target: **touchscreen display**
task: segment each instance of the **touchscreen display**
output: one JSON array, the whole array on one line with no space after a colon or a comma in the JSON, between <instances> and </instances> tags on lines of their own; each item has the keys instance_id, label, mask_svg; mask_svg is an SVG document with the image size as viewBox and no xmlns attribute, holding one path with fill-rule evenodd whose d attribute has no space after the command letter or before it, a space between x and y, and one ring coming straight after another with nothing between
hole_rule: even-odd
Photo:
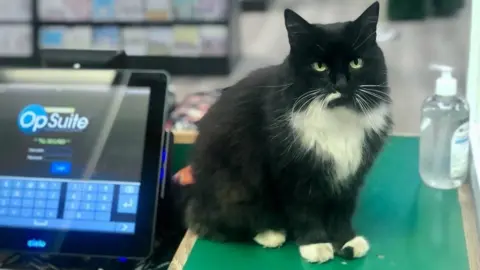
<instances>
[{"instance_id":1,"label":"touchscreen display","mask_svg":"<svg viewBox=\"0 0 480 270\"><path fill-rule=\"evenodd\" d=\"M0 155L0 227L10 227L55 230L85 231L130 234L134 234L138 201L150 90L146 88L112 88L90 86L79 88L75 86L22 85L0 92L0 137L2 144Z\"/></svg>"}]
</instances>

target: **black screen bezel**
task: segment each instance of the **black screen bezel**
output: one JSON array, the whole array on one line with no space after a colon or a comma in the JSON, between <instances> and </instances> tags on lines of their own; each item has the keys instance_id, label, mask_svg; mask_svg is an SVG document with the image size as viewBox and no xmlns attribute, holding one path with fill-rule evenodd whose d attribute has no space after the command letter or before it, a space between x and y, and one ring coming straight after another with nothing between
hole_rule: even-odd
<instances>
[{"instance_id":1,"label":"black screen bezel","mask_svg":"<svg viewBox=\"0 0 480 270\"><path fill-rule=\"evenodd\" d=\"M152 213L155 213L158 200L160 160L160 152L163 147L164 125L166 118L166 97L168 81L168 75L162 71L148 72L126 70L118 71L110 70L110 74L115 73L114 79L110 85L123 85L145 87L150 87L150 95L143 158L140 192L138 206L135 234L121 234L97 232L64 231L46 230L37 230L17 228L0 227L0 249L4 250L47 254L112 257L143 258L149 255L153 247L156 216ZM47 243L46 247L38 250L27 247L26 242L31 239L41 239ZM11 83L21 83L25 81L18 78L10 80L8 74L11 70L0 71L0 81ZM75 73L85 72L85 70L62 70L63 75L68 74L75 76L80 75ZM60 69L42 69L40 73L53 75ZM50 82L53 84L64 84L69 82L67 75L64 82L57 79ZM39 83L50 83L44 75ZM108 74L105 70L97 72ZM26 81L30 83L33 81L27 78ZM29 73L36 70L28 69ZM88 76L83 79L88 80Z\"/></svg>"}]
</instances>

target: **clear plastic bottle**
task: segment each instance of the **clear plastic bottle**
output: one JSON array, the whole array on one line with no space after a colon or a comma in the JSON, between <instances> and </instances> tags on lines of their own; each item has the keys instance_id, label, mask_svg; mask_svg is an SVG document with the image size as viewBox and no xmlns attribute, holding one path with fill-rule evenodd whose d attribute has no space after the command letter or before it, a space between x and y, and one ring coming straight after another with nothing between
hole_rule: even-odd
<instances>
[{"instance_id":1,"label":"clear plastic bottle","mask_svg":"<svg viewBox=\"0 0 480 270\"><path fill-rule=\"evenodd\" d=\"M468 172L469 162L469 111L467 103L463 98L457 96L457 81L452 75L453 68L440 65L432 65L431 68L442 72L442 76L436 80L436 85L435 94L427 98L424 102L422 108L420 135L419 171L423 182L428 186L439 189L453 189L459 187L466 181Z\"/></svg>"}]
</instances>

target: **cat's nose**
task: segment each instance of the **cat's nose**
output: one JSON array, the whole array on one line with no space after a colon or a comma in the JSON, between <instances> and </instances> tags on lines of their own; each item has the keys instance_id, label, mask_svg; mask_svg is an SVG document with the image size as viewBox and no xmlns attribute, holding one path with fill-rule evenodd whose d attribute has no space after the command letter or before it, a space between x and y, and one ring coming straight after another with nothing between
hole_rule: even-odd
<instances>
[{"instance_id":1,"label":"cat's nose","mask_svg":"<svg viewBox=\"0 0 480 270\"><path fill-rule=\"evenodd\" d=\"M347 86L347 80L346 76L342 75L337 75L335 85L336 90L340 92L342 92Z\"/></svg>"}]
</instances>

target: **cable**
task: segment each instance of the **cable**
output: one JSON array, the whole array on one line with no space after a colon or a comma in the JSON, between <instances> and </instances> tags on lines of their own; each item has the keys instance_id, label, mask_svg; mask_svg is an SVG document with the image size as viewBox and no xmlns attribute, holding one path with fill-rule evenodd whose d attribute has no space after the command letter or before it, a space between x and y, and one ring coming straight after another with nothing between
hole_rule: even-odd
<instances>
[{"instance_id":1,"label":"cable","mask_svg":"<svg viewBox=\"0 0 480 270\"><path fill-rule=\"evenodd\" d=\"M141 270L161 270L168 269L168 268L170 265L170 261L166 261L158 264L154 263L153 260L146 258L143 262L138 265L136 269Z\"/></svg>"},{"instance_id":2,"label":"cable","mask_svg":"<svg viewBox=\"0 0 480 270\"><path fill-rule=\"evenodd\" d=\"M170 265L171 262L169 261L162 263L155 268L154 270L160 270L167 269Z\"/></svg>"},{"instance_id":3,"label":"cable","mask_svg":"<svg viewBox=\"0 0 480 270\"><path fill-rule=\"evenodd\" d=\"M19 253L14 253L8 256L0 262L0 267L4 267L12 264L20 260L21 258L21 254Z\"/></svg>"},{"instance_id":4,"label":"cable","mask_svg":"<svg viewBox=\"0 0 480 270\"><path fill-rule=\"evenodd\" d=\"M102 259L98 260L94 259L92 260L79 257L74 258L58 257L42 257L41 255L25 254L16 253L9 256L0 263L0 268L5 269L21 269L44 270L71 270L80 265L82 265L81 269L91 269L89 270L106 269L114 270L126 269L130 270L134 269L133 260L128 264L122 263L118 264L117 260L111 259Z\"/></svg>"}]
</instances>

